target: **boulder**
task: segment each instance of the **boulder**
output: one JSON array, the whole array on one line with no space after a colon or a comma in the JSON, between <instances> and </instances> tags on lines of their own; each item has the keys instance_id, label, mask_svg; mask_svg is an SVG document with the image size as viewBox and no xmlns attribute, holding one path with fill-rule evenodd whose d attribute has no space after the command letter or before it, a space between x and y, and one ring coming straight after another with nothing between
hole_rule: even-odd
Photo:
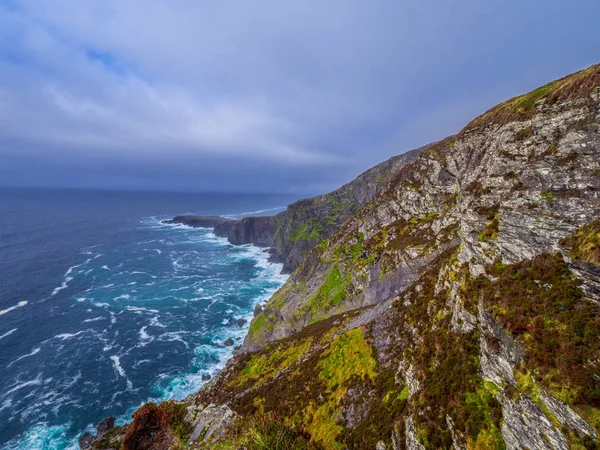
<instances>
[{"instance_id":1,"label":"boulder","mask_svg":"<svg viewBox=\"0 0 600 450\"><path fill-rule=\"evenodd\" d=\"M88 431L86 431L79 437L78 442L80 449L83 450L89 449L93 443L95 439L94 435Z\"/></svg>"},{"instance_id":2,"label":"boulder","mask_svg":"<svg viewBox=\"0 0 600 450\"><path fill-rule=\"evenodd\" d=\"M113 416L105 418L103 420L99 422L96 428L97 432L97 436L96 439L101 439L104 434L108 431L114 427L115 420Z\"/></svg>"},{"instance_id":3,"label":"boulder","mask_svg":"<svg viewBox=\"0 0 600 450\"><path fill-rule=\"evenodd\" d=\"M224 343L225 346L233 346L234 344L234 342L232 338L229 338L225 340Z\"/></svg>"}]
</instances>

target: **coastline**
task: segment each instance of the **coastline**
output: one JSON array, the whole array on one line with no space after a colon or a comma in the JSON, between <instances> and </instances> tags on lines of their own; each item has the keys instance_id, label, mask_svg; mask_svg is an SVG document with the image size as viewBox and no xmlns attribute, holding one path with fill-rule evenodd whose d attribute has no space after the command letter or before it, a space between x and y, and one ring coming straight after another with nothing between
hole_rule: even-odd
<instances>
[{"instance_id":1,"label":"coastline","mask_svg":"<svg viewBox=\"0 0 600 450\"><path fill-rule=\"evenodd\" d=\"M182 401L189 397L194 395L206 384L219 374L229 361L233 358L248 334L251 321L254 316L256 307L265 305L273 295L285 282L289 278L289 274L282 273L283 264L271 260L270 248L255 245L250 243L237 245L230 242L224 237L215 235L212 227L193 226L179 223L167 223L167 221L160 221L161 226L180 227L201 230L214 235L209 237L219 240L224 244L234 247L248 249L251 256L255 261L255 266L264 269L256 278L265 278L278 279L278 287L267 291L264 295L256 297L251 309L240 317L235 316L236 320L241 319L245 320L244 325L237 327L231 327L230 335L218 342L222 345L223 352L218 362L206 370L200 370L192 374L185 374L184 378L194 378L199 380L197 385L183 396L175 395L148 398L145 402L129 408L126 413L115 417L115 426L121 426L131 422L131 415L145 403L169 401L169 400ZM94 431L95 424L89 424L83 432ZM227 346L223 343L228 339L233 339L234 345ZM206 378L205 372L209 372L209 378ZM239 259L246 259L247 255Z\"/></svg>"}]
</instances>

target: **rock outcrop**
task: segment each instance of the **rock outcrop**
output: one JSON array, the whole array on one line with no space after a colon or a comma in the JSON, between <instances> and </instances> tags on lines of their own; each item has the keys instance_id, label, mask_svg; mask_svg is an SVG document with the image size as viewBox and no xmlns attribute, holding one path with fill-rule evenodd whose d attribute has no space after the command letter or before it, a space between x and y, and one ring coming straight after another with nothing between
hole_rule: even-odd
<instances>
[{"instance_id":1,"label":"rock outcrop","mask_svg":"<svg viewBox=\"0 0 600 450\"><path fill-rule=\"evenodd\" d=\"M600 68L599 64L502 103L471 122L462 131L423 150L413 161L401 167L388 183L326 239L321 236L283 286L263 308L257 309L242 349L215 378L181 404L198 411L217 408L228 418L217 441L236 449L279 438L284 448L365 449L481 448L536 449L597 448L600 429L600 163ZM314 228L285 227L283 233L313 236ZM139 414L127 433L135 430Z\"/></svg>"},{"instance_id":2,"label":"rock outcrop","mask_svg":"<svg viewBox=\"0 0 600 450\"><path fill-rule=\"evenodd\" d=\"M196 228L212 228L235 221L231 219L218 216L206 216L184 215L179 215L181 216L176 216L172 219L163 221L163 223L168 224L179 224L188 226Z\"/></svg>"}]
</instances>

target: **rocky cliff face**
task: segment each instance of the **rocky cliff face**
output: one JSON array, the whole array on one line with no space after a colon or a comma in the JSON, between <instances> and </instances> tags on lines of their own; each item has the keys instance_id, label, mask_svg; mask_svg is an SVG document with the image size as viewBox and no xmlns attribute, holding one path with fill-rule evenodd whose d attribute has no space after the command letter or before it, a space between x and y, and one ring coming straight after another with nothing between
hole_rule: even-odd
<instances>
[{"instance_id":1,"label":"rocky cliff face","mask_svg":"<svg viewBox=\"0 0 600 450\"><path fill-rule=\"evenodd\" d=\"M424 150L335 232L311 249L281 289L254 318L242 352L232 359L219 376L182 404L190 416L182 422L191 430L203 426L191 447L208 449L218 441L223 448L257 448L256 443L277 439L288 448L363 449L481 448L538 449L598 448L600 420L600 66L594 66L494 107L458 133ZM223 410L207 423L203 414L213 417L216 404ZM202 432L213 429L204 441Z\"/></svg>"}]
</instances>

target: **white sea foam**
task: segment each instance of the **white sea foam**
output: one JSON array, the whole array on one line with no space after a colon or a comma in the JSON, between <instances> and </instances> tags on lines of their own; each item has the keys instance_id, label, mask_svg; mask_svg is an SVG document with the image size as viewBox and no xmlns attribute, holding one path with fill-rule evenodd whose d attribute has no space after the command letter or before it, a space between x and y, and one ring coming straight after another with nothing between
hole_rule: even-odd
<instances>
[{"instance_id":1,"label":"white sea foam","mask_svg":"<svg viewBox=\"0 0 600 450\"><path fill-rule=\"evenodd\" d=\"M38 374L38 375L35 379L23 382L18 382L15 384L9 389L4 392L1 396L2 398L6 397L12 393L29 386L36 386L41 385L43 380L42 379L41 374Z\"/></svg>"},{"instance_id":2,"label":"white sea foam","mask_svg":"<svg viewBox=\"0 0 600 450\"><path fill-rule=\"evenodd\" d=\"M39 348L34 348L30 353L20 356L14 360L10 362L7 366L7 368L12 366L15 363L23 359L34 355L38 353L42 349L38 347Z\"/></svg>"},{"instance_id":3,"label":"white sea foam","mask_svg":"<svg viewBox=\"0 0 600 450\"><path fill-rule=\"evenodd\" d=\"M69 283L73 278L71 275L74 269L79 268L85 266L90 263L93 259L97 259L99 257L103 254L96 254L93 258L89 258L82 263L69 267L64 276L64 278L60 286L57 287L52 291L51 296L55 295L59 292L67 288Z\"/></svg>"},{"instance_id":4,"label":"white sea foam","mask_svg":"<svg viewBox=\"0 0 600 450\"><path fill-rule=\"evenodd\" d=\"M130 299L130 295L128 294L123 294L113 298L114 301L123 299L126 300Z\"/></svg>"},{"instance_id":5,"label":"white sea foam","mask_svg":"<svg viewBox=\"0 0 600 450\"><path fill-rule=\"evenodd\" d=\"M151 336L146 332L147 326L143 326L139 331L139 333L140 339L145 340L147 340L151 339Z\"/></svg>"},{"instance_id":6,"label":"white sea foam","mask_svg":"<svg viewBox=\"0 0 600 450\"><path fill-rule=\"evenodd\" d=\"M1 335L0 336L0 340L6 337L7 337L16 331L19 328L14 328L5 333Z\"/></svg>"},{"instance_id":7,"label":"white sea foam","mask_svg":"<svg viewBox=\"0 0 600 450\"><path fill-rule=\"evenodd\" d=\"M167 332L160 335L158 339L161 341L168 341L166 342L176 341L181 342L186 348L190 348L188 342L183 339L182 336L186 334L188 334L188 332L184 331L178 331L176 332Z\"/></svg>"},{"instance_id":8,"label":"white sea foam","mask_svg":"<svg viewBox=\"0 0 600 450\"><path fill-rule=\"evenodd\" d=\"M6 309L2 310L0 310L0 316L12 311L16 309L24 306L28 304L28 301L20 301L15 305Z\"/></svg>"},{"instance_id":9,"label":"white sea foam","mask_svg":"<svg viewBox=\"0 0 600 450\"><path fill-rule=\"evenodd\" d=\"M132 275L137 275L135 274L141 275L147 275L154 279L157 278L155 275L150 274L146 272L140 271L126 271L125 273Z\"/></svg>"},{"instance_id":10,"label":"white sea foam","mask_svg":"<svg viewBox=\"0 0 600 450\"><path fill-rule=\"evenodd\" d=\"M70 424L57 425L51 426L46 423L42 423L28 429L25 433L8 442L1 448L4 450L30 450L34 449L45 450L77 450L79 447L75 441L68 441L67 434Z\"/></svg>"},{"instance_id":11,"label":"white sea foam","mask_svg":"<svg viewBox=\"0 0 600 450\"><path fill-rule=\"evenodd\" d=\"M159 317L157 316L155 317L153 317L150 319L149 326L153 326L162 328L166 328L166 325L162 324L159 320Z\"/></svg>"},{"instance_id":12,"label":"white sea foam","mask_svg":"<svg viewBox=\"0 0 600 450\"><path fill-rule=\"evenodd\" d=\"M130 380L128 379L125 371L122 367L120 363L120 359L118 355L113 355L109 358L113 361L115 369L120 376L126 379L127 386L129 390L132 390L132 384Z\"/></svg>"},{"instance_id":13,"label":"white sea foam","mask_svg":"<svg viewBox=\"0 0 600 450\"><path fill-rule=\"evenodd\" d=\"M159 311L155 309L153 309L142 307L131 306L127 306L123 311L130 311L142 313L159 313Z\"/></svg>"},{"instance_id":14,"label":"white sea foam","mask_svg":"<svg viewBox=\"0 0 600 450\"><path fill-rule=\"evenodd\" d=\"M100 268L102 269L111 271L109 270L111 270L107 265L104 265Z\"/></svg>"},{"instance_id":15,"label":"white sea foam","mask_svg":"<svg viewBox=\"0 0 600 450\"><path fill-rule=\"evenodd\" d=\"M93 318L87 319L86 319L82 322L86 323L93 322L101 320L105 319L104 318L103 316L98 316Z\"/></svg>"},{"instance_id":16,"label":"white sea foam","mask_svg":"<svg viewBox=\"0 0 600 450\"><path fill-rule=\"evenodd\" d=\"M71 339L69 338L75 337L82 334L86 332L88 330L84 330L74 333L64 333L56 335L54 337L62 340Z\"/></svg>"}]
</instances>

